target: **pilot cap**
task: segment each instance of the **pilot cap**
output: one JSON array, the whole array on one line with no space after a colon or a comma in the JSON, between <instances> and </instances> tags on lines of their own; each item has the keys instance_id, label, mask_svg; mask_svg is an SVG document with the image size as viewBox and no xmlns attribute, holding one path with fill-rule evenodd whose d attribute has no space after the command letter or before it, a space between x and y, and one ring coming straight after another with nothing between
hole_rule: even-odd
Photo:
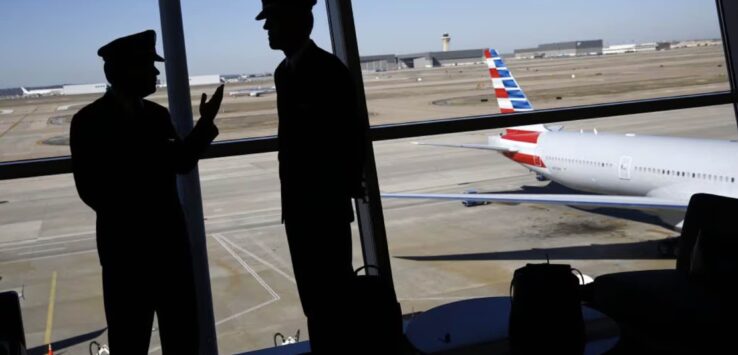
<instances>
[{"instance_id":1,"label":"pilot cap","mask_svg":"<svg viewBox=\"0 0 738 355\"><path fill-rule=\"evenodd\" d=\"M163 62L164 58L157 54L155 49L156 39L156 32L153 30L147 30L142 32L123 37L116 39L100 48L97 53L105 62L116 61L125 61L147 59L155 61Z\"/></svg>"},{"instance_id":2,"label":"pilot cap","mask_svg":"<svg viewBox=\"0 0 738 355\"><path fill-rule=\"evenodd\" d=\"M262 0L262 10L256 17L256 21L265 19L272 14L276 12L296 12L301 10L306 11L310 11L317 1L318 0Z\"/></svg>"}]
</instances>

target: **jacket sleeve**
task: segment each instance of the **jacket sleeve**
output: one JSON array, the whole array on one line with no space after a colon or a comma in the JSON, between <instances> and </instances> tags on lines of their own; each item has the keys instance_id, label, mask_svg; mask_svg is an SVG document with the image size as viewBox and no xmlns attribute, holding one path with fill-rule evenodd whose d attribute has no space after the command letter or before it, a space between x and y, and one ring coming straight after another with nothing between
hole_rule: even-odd
<instances>
[{"instance_id":1,"label":"jacket sleeve","mask_svg":"<svg viewBox=\"0 0 738 355\"><path fill-rule=\"evenodd\" d=\"M203 120L199 120L188 136L183 139L179 137L173 125L169 114L164 110L167 120L170 139L169 138L167 149L168 161L175 172L179 174L185 174L191 171L196 165L202 155L219 133L218 129L212 121L207 122Z\"/></svg>"},{"instance_id":2,"label":"jacket sleeve","mask_svg":"<svg viewBox=\"0 0 738 355\"><path fill-rule=\"evenodd\" d=\"M100 185L111 181L106 177L105 168L107 166L104 160L104 148L99 146L99 140L95 138L97 134L90 125L90 121L86 120L82 115L76 114L71 122L70 135L70 145L72 160L73 175L78 193L83 202L97 212L102 208L102 204L109 199L105 193L110 190Z\"/></svg>"},{"instance_id":3,"label":"jacket sleeve","mask_svg":"<svg viewBox=\"0 0 738 355\"><path fill-rule=\"evenodd\" d=\"M363 176L366 163L366 153L368 134L368 130L367 123L364 121L359 113L356 89L353 81L348 70L343 67L341 78L339 85L341 98L339 106L338 123L341 128L340 143L347 153L345 157L344 173L348 191L351 197L356 198L362 198L365 194L363 186Z\"/></svg>"}]
</instances>

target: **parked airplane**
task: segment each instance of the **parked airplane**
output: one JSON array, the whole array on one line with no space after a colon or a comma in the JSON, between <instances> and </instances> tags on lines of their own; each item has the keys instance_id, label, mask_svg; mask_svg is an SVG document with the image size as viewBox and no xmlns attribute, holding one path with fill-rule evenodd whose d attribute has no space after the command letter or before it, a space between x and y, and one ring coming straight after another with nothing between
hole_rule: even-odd
<instances>
[{"instance_id":1,"label":"parked airplane","mask_svg":"<svg viewBox=\"0 0 738 355\"><path fill-rule=\"evenodd\" d=\"M21 87L22 92L24 97L39 97L43 96L62 95L62 88L58 87L43 88L33 89L29 90L24 87Z\"/></svg>"},{"instance_id":2,"label":"parked airplane","mask_svg":"<svg viewBox=\"0 0 738 355\"><path fill-rule=\"evenodd\" d=\"M680 230L689 199L694 193L708 193L738 198L738 159L738 142L728 141L629 134L610 134L598 132L565 132L558 126L533 125L509 128L499 135L489 137L487 144L463 144L459 145L420 143L415 144L496 151L536 173L540 180L550 180L570 188L599 195L570 194L383 194L382 197L457 200L466 201L465 205L473 205L477 202L523 203L626 208L672 212L664 214L656 213L666 222ZM498 53L491 49L484 51L495 93L502 113L534 110L532 106Z\"/></svg>"},{"instance_id":3,"label":"parked airplane","mask_svg":"<svg viewBox=\"0 0 738 355\"><path fill-rule=\"evenodd\" d=\"M276 92L276 88L277 87L273 86L269 88L260 88L262 87L255 88L241 89L237 90L229 91L228 95L234 97L243 96L258 97L264 94Z\"/></svg>"}]
</instances>

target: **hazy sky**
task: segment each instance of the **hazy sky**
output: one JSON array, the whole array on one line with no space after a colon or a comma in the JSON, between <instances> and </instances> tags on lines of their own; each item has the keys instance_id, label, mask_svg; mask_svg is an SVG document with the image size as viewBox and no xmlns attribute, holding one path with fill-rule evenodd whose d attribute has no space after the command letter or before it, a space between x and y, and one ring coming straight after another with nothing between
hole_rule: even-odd
<instances>
[{"instance_id":1,"label":"hazy sky","mask_svg":"<svg viewBox=\"0 0 738 355\"><path fill-rule=\"evenodd\" d=\"M441 50L440 36L446 32L451 33L451 49L494 47L505 52L549 42L594 39L603 39L607 44L705 38L719 38L720 32L713 0L519 0L511 1L489 0L353 0L361 55L394 54ZM97 49L114 38L151 28L160 33L158 1L148 0L104 1L96 0L1 0L0 5L0 88L52 84L105 82L101 61L96 55ZM269 49L264 31L254 18L261 6L260 0L182 0L189 69L191 75L271 72L281 59L283 54ZM316 26L313 37L320 46L331 49L324 4L321 0L315 8Z\"/></svg>"}]
</instances>

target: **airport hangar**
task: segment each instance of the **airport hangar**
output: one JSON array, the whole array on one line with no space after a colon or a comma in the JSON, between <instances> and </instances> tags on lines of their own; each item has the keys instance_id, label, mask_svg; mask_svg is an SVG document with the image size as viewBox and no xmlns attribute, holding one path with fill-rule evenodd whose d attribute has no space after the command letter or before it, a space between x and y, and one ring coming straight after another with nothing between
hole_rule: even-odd
<instances>
[{"instance_id":1,"label":"airport hangar","mask_svg":"<svg viewBox=\"0 0 738 355\"><path fill-rule=\"evenodd\" d=\"M385 55L363 56L360 59L362 72L379 72L403 69L414 69L440 67L457 66L479 64L484 63L483 49L470 49L468 50L447 51L433 52L427 52L399 55L389 54Z\"/></svg>"},{"instance_id":2,"label":"airport hangar","mask_svg":"<svg viewBox=\"0 0 738 355\"><path fill-rule=\"evenodd\" d=\"M599 39L595 40L588 40L561 42L542 44L535 48L514 49L515 58L520 59L527 59L549 57L570 57L577 56L600 55L603 53L603 40Z\"/></svg>"}]
</instances>

